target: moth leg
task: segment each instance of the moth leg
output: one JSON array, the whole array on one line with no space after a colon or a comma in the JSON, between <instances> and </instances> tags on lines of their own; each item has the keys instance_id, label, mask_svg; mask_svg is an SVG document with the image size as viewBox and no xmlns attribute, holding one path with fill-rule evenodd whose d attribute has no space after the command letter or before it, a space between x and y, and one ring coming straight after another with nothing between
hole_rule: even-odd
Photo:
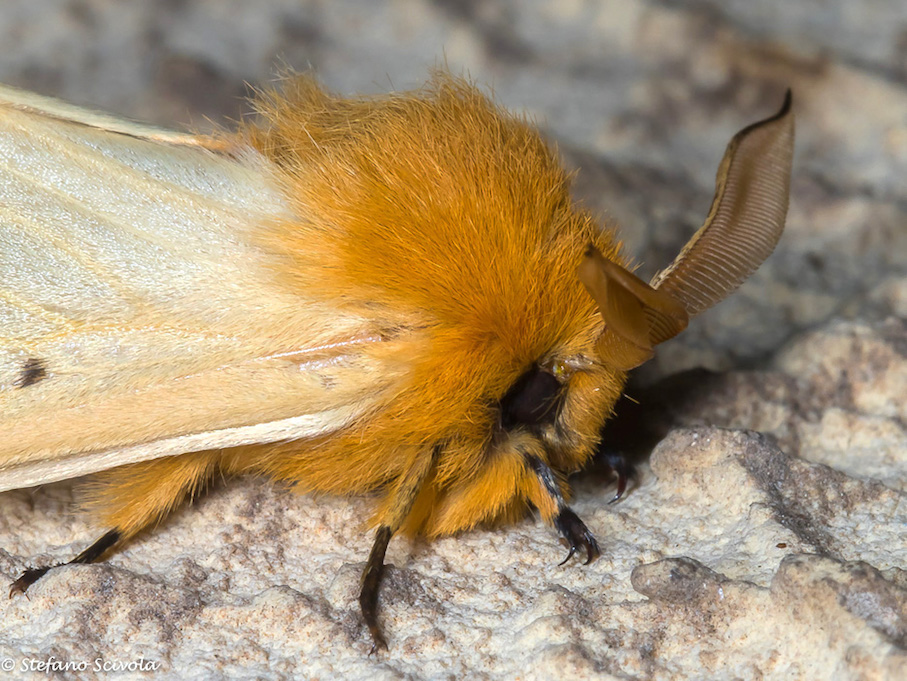
<instances>
[{"instance_id":1,"label":"moth leg","mask_svg":"<svg viewBox=\"0 0 907 681\"><path fill-rule=\"evenodd\" d=\"M627 487L628 480L634 476L636 472L635 467L627 456L616 450L608 448L601 448L597 454L598 459L614 472L618 477L617 489L614 496L608 503L614 503L622 497Z\"/></svg>"},{"instance_id":2,"label":"moth leg","mask_svg":"<svg viewBox=\"0 0 907 681\"><path fill-rule=\"evenodd\" d=\"M370 632L373 642L370 654L388 647L377 618L378 612L377 603L379 590L385 567L384 560L387 547L392 536L402 525L412 508L417 496L430 472L433 460L432 456L419 456L407 472L400 477L390 495L386 509L376 533L372 548L362 575L359 601L363 619Z\"/></svg>"},{"instance_id":3,"label":"moth leg","mask_svg":"<svg viewBox=\"0 0 907 681\"><path fill-rule=\"evenodd\" d=\"M380 584L383 577L385 552L394 531L388 526L382 525L377 530L374 542L361 579L361 589L359 599L362 615L372 637L373 645L370 654L379 649L387 649L387 644L377 620L377 601Z\"/></svg>"},{"instance_id":4,"label":"moth leg","mask_svg":"<svg viewBox=\"0 0 907 681\"><path fill-rule=\"evenodd\" d=\"M544 492L554 504L556 511L553 521L556 528L560 534L566 541L569 548L568 554L560 565L567 563L574 555L581 546L586 552L585 566L589 564L599 557L601 553L597 541L581 519L570 509L561 493L555 473L546 463L536 456L532 455L525 455L526 464L537 477Z\"/></svg>"},{"instance_id":5,"label":"moth leg","mask_svg":"<svg viewBox=\"0 0 907 681\"><path fill-rule=\"evenodd\" d=\"M28 588L53 568L74 564L88 564L98 562L114 551L121 548L140 531L160 521L188 497L196 494L212 476L217 469L221 454L218 450L186 454L123 466L100 474L91 485L88 505L110 529L96 541L70 561L48 566L28 569L10 587L10 597L26 592Z\"/></svg>"},{"instance_id":6,"label":"moth leg","mask_svg":"<svg viewBox=\"0 0 907 681\"><path fill-rule=\"evenodd\" d=\"M70 561L49 566L28 569L10 586L9 598L19 594L25 594L28 588L47 573L50 569L75 564L87 564L97 562L121 542L121 534L117 529L111 529L90 546Z\"/></svg>"},{"instance_id":7,"label":"moth leg","mask_svg":"<svg viewBox=\"0 0 907 681\"><path fill-rule=\"evenodd\" d=\"M583 565L588 565L600 556L601 552L595 538L580 518L568 507L564 507L555 519L555 526L563 538L567 541L569 548L568 556L558 565L564 565L572 558L580 545L586 550L586 559Z\"/></svg>"}]
</instances>

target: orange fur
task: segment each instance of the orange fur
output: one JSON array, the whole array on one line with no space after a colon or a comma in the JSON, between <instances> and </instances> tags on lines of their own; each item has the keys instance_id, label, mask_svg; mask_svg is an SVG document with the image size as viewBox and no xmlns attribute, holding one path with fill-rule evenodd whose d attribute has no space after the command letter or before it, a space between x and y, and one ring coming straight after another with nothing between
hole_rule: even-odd
<instances>
[{"instance_id":1,"label":"orange fur","mask_svg":"<svg viewBox=\"0 0 907 681\"><path fill-rule=\"evenodd\" d=\"M157 523L178 507L187 498L192 498L201 491L216 473L220 456L219 451L202 451L119 467L100 473L92 482L87 490L86 507L103 516L108 526L117 528L124 540Z\"/></svg>"},{"instance_id":2,"label":"orange fur","mask_svg":"<svg viewBox=\"0 0 907 681\"><path fill-rule=\"evenodd\" d=\"M601 316L574 273L590 241L611 258L623 263L609 232L600 232L590 215L570 204L568 177L554 153L527 122L500 110L469 84L440 73L424 90L379 98L343 99L328 95L309 79L294 80L282 95L272 94L258 102L262 120L246 128L248 139L280 167L280 177L300 220L264 227L261 240L285 258L286 268L276 273L289 287L331 298L340 308L372 318L391 340L370 351L395 355L404 377L383 410L339 433L310 441L244 450L232 455L228 470L260 470L320 492L358 492L386 485L438 448L427 504L416 508L407 528L433 535L452 533L505 514L514 517L530 500L550 520L554 509L537 494L538 480L527 472L515 438L495 438L495 402L532 363L584 358L585 365L572 376L562 427L568 434L569 446L554 447L550 458L539 444L531 450L566 472L578 469L591 454L601 426L620 392L624 376L595 362L594 343L601 330ZM388 498L375 518L380 523L394 503Z\"/></svg>"},{"instance_id":3,"label":"orange fur","mask_svg":"<svg viewBox=\"0 0 907 681\"><path fill-rule=\"evenodd\" d=\"M594 346L602 328L601 315L574 273L590 242L609 258L625 265L609 231L601 231L588 213L571 204L568 178L555 153L528 122L499 109L469 83L440 73L421 91L348 100L328 94L309 78L296 78L258 100L259 119L241 129L241 137L275 163L275 177L289 198L297 219L260 226L260 243L274 255L274 277L290 290L331 301L338 310L368 318L386 341L363 348L399 369L400 378L380 409L342 430L310 440L235 448L215 454L225 474L262 473L298 484L300 489L341 494L384 491L373 522L431 536L450 534L483 523L516 520L532 505L550 522L558 509L525 462L525 454L535 455L566 477L590 458L601 428L621 390L625 376L600 364ZM181 458L147 463L148 474L159 465L174 483L156 485L139 465L108 475L109 492L97 492L95 504L109 524L131 528L154 521L186 495L194 483L178 483ZM496 429L497 401L534 362L566 367L568 391L558 423L540 436L525 432L503 433ZM402 481L420 471L415 495L401 495ZM203 467L182 471L188 481L209 476L207 456Z\"/></svg>"}]
</instances>

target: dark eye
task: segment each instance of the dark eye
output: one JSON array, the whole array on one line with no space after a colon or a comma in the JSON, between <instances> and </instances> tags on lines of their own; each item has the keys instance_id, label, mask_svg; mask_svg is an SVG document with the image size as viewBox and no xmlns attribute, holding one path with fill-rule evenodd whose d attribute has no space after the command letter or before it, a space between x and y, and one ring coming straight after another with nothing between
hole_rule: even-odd
<instances>
[{"instance_id":1,"label":"dark eye","mask_svg":"<svg viewBox=\"0 0 907 681\"><path fill-rule=\"evenodd\" d=\"M519 425L535 425L553 422L562 398L562 384L550 373L536 366L524 373L514 384L500 401L501 426L506 429Z\"/></svg>"}]
</instances>

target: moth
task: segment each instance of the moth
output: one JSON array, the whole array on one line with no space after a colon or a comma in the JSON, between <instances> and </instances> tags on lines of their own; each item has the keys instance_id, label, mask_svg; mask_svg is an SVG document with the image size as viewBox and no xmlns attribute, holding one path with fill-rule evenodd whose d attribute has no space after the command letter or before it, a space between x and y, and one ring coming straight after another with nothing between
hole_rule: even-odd
<instances>
[{"instance_id":1,"label":"moth","mask_svg":"<svg viewBox=\"0 0 907 681\"><path fill-rule=\"evenodd\" d=\"M718 171L716 192L708 217L676 259L648 284L637 277L614 232L570 199L570 175L531 123L500 108L471 83L439 72L422 89L376 97L336 97L307 77L294 77L255 98L256 115L230 132L196 136L140 125L7 87L0 89L0 485L4 491L97 472L89 503L105 533L69 563L91 563L104 558L198 492L212 477L259 473L316 492L375 495L375 539L364 569L359 606L376 648L387 646L378 618L378 596L388 542L397 532L435 537L517 520L533 510L566 540L570 555L584 551L587 564L601 553L593 534L569 507L568 475L584 466L603 445L601 431L631 369L653 356L653 347L683 331L690 317L721 301L755 270L773 249L783 229L788 203L794 131L790 92L778 114L742 130L731 140ZM24 591L54 566L28 569L12 586L11 594ZM618 496L626 484L626 469L617 457Z\"/></svg>"}]
</instances>

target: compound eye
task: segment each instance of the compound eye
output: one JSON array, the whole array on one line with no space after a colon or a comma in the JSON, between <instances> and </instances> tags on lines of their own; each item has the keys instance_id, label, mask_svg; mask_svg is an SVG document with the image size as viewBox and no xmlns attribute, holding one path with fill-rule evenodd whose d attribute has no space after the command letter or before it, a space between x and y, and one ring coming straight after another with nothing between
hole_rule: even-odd
<instances>
[{"instance_id":1,"label":"compound eye","mask_svg":"<svg viewBox=\"0 0 907 681\"><path fill-rule=\"evenodd\" d=\"M506 429L521 425L536 425L554 422L562 397L563 384L552 374L536 365L521 375L500 401L501 426Z\"/></svg>"}]
</instances>

